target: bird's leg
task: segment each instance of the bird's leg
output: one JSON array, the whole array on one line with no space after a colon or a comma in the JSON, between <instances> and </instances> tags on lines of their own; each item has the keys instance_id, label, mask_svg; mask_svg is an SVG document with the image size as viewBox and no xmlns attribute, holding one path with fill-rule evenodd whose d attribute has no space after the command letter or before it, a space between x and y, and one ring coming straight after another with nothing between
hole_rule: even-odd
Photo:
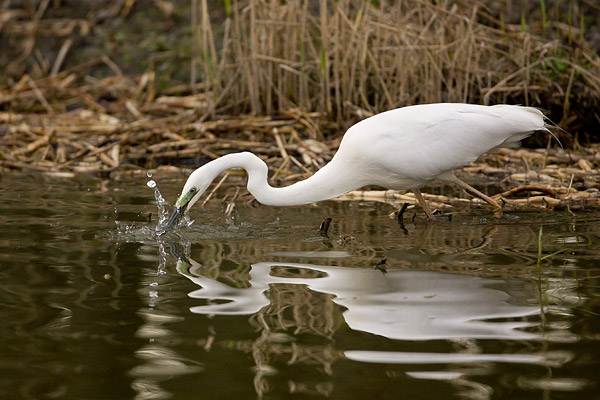
<instances>
[{"instance_id":1,"label":"bird's leg","mask_svg":"<svg viewBox=\"0 0 600 400\"><path fill-rule=\"evenodd\" d=\"M464 189L469 192L477 196L492 206L494 215L499 219L501 218L503 214L502 207L495 201L488 196L481 192L455 176L451 176L451 181L457 184Z\"/></svg>"},{"instance_id":2,"label":"bird's leg","mask_svg":"<svg viewBox=\"0 0 600 400\"><path fill-rule=\"evenodd\" d=\"M422 195L419 189L415 188L416 189L412 189L413 192L420 205L423 209L427 216L429 220L434 220L435 218L431 210Z\"/></svg>"}]
</instances>

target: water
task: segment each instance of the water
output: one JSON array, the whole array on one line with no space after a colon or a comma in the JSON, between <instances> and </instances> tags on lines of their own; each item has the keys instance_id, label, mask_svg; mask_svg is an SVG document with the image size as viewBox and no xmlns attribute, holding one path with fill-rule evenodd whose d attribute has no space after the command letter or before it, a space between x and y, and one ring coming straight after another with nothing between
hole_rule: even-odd
<instances>
[{"instance_id":1,"label":"water","mask_svg":"<svg viewBox=\"0 0 600 400\"><path fill-rule=\"evenodd\" d=\"M237 203L234 221L224 218L225 207L215 200L193 211L194 224L183 226L177 234L156 235L162 196L173 203L182 183L149 176L118 183L79 178L74 181L4 174L0 182L0 242L1 398L137 399L190 398L241 399L359 399L370 398L563 399L600 398L600 325L599 276L600 213L591 211L575 214L544 211L510 213L498 223L487 210L463 210L449 222L426 223L418 218L402 226L388 217L390 206L369 202L327 202L314 206L274 208ZM317 228L326 216L333 219L328 236L318 235ZM542 254L559 253L538 262L538 238L542 224Z\"/></svg>"}]
</instances>

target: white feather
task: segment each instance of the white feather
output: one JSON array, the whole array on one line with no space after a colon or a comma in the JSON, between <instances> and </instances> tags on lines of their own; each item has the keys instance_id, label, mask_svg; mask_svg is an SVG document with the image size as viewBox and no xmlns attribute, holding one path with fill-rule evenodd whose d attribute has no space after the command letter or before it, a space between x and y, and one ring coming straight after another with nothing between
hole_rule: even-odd
<instances>
[{"instance_id":1,"label":"white feather","mask_svg":"<svg viewBox=\"0 0 600 400\"><path fill-rule=\"evenodd\" d=\"M364 120L351 127L344 137L338 151L342 158L348 158L347 153L357 153L353 157L361 160L361 169L366 169L377 184L395 189L407 189L415 186L420 186L440 175L475 161L481 154L503 147L514 146L521 140L536 131L546 129L543 114L535 108L508 105L486 106L452 103L442 103L407 107L393 110L379 114ZM398 184L394 186L394 178Z\"/></svg>"},{"instance_id":2,"label":"white feather","mask_svg":"<svg viewBox=\"0 0 600 400\"><path fill-rule=\"evenodd\" d=\"M547 130L542 112L534 108L508 105L485 106L453 103L410 106L384 112L361 121L348 129L332 161L308 179L283 188L273 188L267 182L268 168L262 160L250 153L239 153L226 155L199 168L189 177L178 202L178 207L191 207L219 173L230 168L244 168L248 173L248 190L263 204L280 206L305 204L333 198L366 185L377 185L393 189L412 189L430 218L434 217L418 191L419 187L437 178L455 182L475 193L493 206L496 214L501 216L501 208L491 199L454 177L451 171L476 160L481 154L503 147L515 146L521 140L537 130ZM170 222L167 228L176 223Z\"/></svg>"}]
</instances>

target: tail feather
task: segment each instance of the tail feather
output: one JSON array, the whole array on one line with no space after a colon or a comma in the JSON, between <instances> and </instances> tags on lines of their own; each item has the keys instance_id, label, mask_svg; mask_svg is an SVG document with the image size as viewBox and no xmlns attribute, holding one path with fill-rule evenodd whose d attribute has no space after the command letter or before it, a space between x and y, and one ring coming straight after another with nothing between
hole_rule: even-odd
<instances>
[{"instance_id":1,"label":"tail feather","mask_svg":"<svg viewBox=\"0 0 600 400\"><path fill-rule=\"evenodd\" d=\"M528 137L538 131L546 132L556 139L558 143L562 146L558 138L552 132L549 128L556 126L545 116L541 110L533 107L525 107L521 106L517 108L511 105L497 105L493 108L502 108L511 109L510 120L512 122L518 123L522 130L516 132L499 145L494 148L494 149L510 147L518 147L523 139ZM515 110L519 110L521 113L515 113Z\"/></svg>"}]
</instances>

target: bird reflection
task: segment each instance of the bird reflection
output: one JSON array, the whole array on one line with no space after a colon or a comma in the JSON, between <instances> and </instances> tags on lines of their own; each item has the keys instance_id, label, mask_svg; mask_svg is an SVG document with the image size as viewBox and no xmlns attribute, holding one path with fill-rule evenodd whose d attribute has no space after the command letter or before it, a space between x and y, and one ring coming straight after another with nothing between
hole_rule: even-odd
<instances>
[{"instance_id":1,"label":"bird reflection","mask_svg":"<svg viewBox=\"0 0 600 400\"><path fill-rule=\"evenodd\" d=\"M251 265L249 287L237 288L202 275L200 264L186 256L178 245L171 245L171 252L177 259L177 271L201 287L188 294L191 298L216 301L217 303L191 307L190 312L198 314L227 315L253 315L272 303L265 293L274 285L304 285L311 291L332 295L332 302L344 307L343 317L347 325L353 330L366 332L398 340L434 340L458 338L526 340L537 338L537 334L526 330L537 324L517 319L540 314L540 308L519 303L518 298L523 298L522 293L515 295L509 293L507 280L427 271L389 270L384 274L376 270L281 262L261 262ZM282 268L288 271L282 276L273 270Z\"/></svg>"},{"instance_id":2,"label":"bird reflection","mask_svg":"<svg viewBox=\"0 0 600 400\"><path fill-rule=\"evenodd\" d=\"M334 364L342 358L356 362L374 364L402 364L406 375L413 379L448 380L470 396L485 398L492 388L471 379L497 363L542 365L550 368L562 365L572 359L572 354L564 352L533 351L488 353L482 343L493 343L486 340L520 341L544 341L543 331L539 326L540 306L531 306L528 300L535 297L518 280L481 278L476 276L416 270L380 269L386 264L382 258L380 268L354 268L291 262L256 262L243 272L243 284L235 280L231 285L207 276L207 268L190 257L189 246L171 243L171 252L177 260L177 271L199 287L187 294L200 303L190 308L191 313L213 316L248 315L250 324L261 332L257 339L245 345L254 360L254 388L259 399L269 392L268 377L277 373L276 355L289 355L288 364L310 365L329 376L335 375ZM363 340L340 350L335 344L334 335L348 336L339 330L344 324L354 332L364 332L393 340L423 343L420 351L398 351L412 348L411 343L398 347L378 346L375 351L371 346L382 341ZM290 385L290 391L329 397L334 387L313 385L301 380ZM296 338L306 333L330 339L320 344L295 343ZM277 252L269 255L281 258L319 257L313 252ZM434 352L426 351L440 348L437 344L427 345L423 341L446 340L452 345L450 349ZM343 252L323 252L344 259Z\"/></svg>"}]
</instances>

